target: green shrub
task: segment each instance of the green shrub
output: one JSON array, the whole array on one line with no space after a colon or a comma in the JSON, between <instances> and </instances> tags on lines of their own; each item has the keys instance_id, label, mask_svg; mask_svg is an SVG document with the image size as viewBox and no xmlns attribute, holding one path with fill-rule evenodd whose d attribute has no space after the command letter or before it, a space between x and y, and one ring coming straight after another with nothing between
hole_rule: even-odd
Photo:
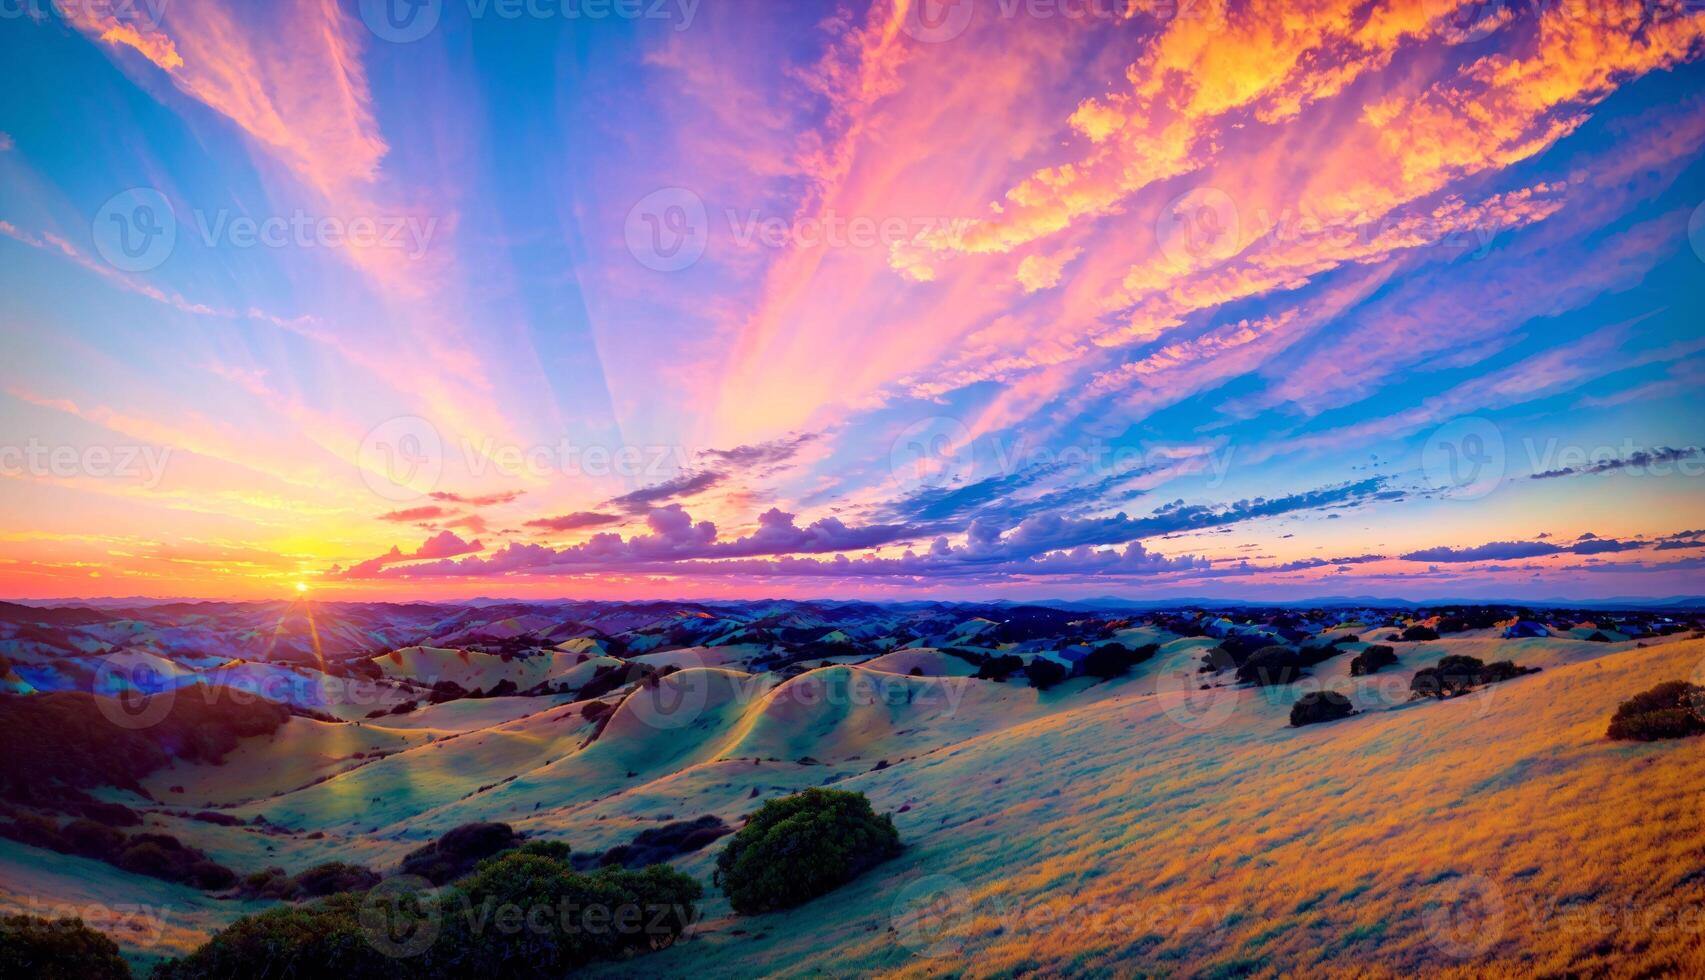
<instances>
[{"instance_id":1,"label":"green shrub","mask_svg":"<svg viewBox=\"0 0 1705 980\"><path fill-rule=\"evenodd\" d=\"M1350 672L1352 676L1361 676L1377 672L1385 667L1397 664L1398 660L1394 648L1387 645L1375 644L1367 647L1350 661Z\"/></svg>"},{"instance_id":2,"label":"green shrub","mask_svg":"<svg viewBox=\"0 0 1705 980\"><path fill-rule=\"evenodd\" d=\"M290 894L295 898L319 898L338 893L369 890L380 881L380 876L366 867L339 862L329 862L305 870L293 878Z\"/></svg>"},{"instance_id":3,"label":"green shrub","mask_svg":"<svg viewBox=\"0 0 1705 980\"><path fill-rule=\"evenodd\" d=\"M1305 694L1294 703L1290 715L1290 725L1296 727L1337 720L1354 714L1353 704L1342 695L1332 691L1321 691Z\"/></svg>"},{"instance_id":4,"label":"green shrub","mask_svg":"<svg viewBox=\"0 0 1705 980\"><path fill-rule=\"evenodd\" d=\"M161 964L153 974L154 980L228 980L235 978L325 977L340 980L395 980L414 975L413 961L387 955L372 941L360 918L365 896L345 893L311 904L284 906L237 919L188 956ZM400 916L408 911L400 906L393 910Z\"/></svg>"},{"instance_id":5,"label":"green shrub","mask_svg":"<svg viewBox=\"0 0 1705 980\"><path fill-rule=\"evenodd\" d=\"M238 884L235 873L211 860L200 850L186 845L171 835L156 833L142 833L131 836L125 843L122 850L112 857L112 863L125 870L207 890L222 890Z\"/></svg>"},{"instance_id":6,"label":"green shrub","mask_svg":"<svg viewBox=\"0 0 1705 980\"><path fill-rule=\"evenodd\" d=\"M1069 674L1064 665L1045 657L1035 656L1024 668L1024 672L1031 686L1039 690L1046 690L1065 680Z\"/></svg>"},{"instance_id":7,"label":"green shrub","mask_svg":"<svg viewBox=\"0 0 1705 980\"><path fill-rule=\"evenodd\" d=\"M567 842L548 840L532 840L525 843L517 850L521 853L545 857L561 862L568 862L572 852L571 846Z\"/></svg>"},{"instance_id":8,"label":"green shrub","mask_svg":"<svg viewBox=\"0 0 1705 980\"><path fill-rule=\"evenodd\" d=\"M131 974L112 940L88 926L79 918L48 919L29 915L7 915L0 919L0 976L46 980L128 980Z\"/></svg>"},{"instance_id":9,"label":"green shrub","mask_svg":"<svg viewBox=\"0 0 1705 980\"><path fill-rule=\"evenodd\" d=\"M1705 687L1678 680L1664 683L1633 697L1619 705L1609 725L1607 737L1614 740L1648 741L1686 737L1705 733Z\"/></svg>"},{"instance_id":10,"label":"green shrub","mask_svg":"<svg viewBox=\"0 0 1705 980\"><path fill-rule=\"evenodd\" d=\"M163 717L152 725L136 728L113 724L108 714L126 710L103 696L71 691L24 695L0 694L0 728L8 737L8 751L0 754L0 794L11 800L61 802L70 791L106 785L142 792L138 781L176 758L194 762L218 763L244 737L270 734L290 718L288 708L274 702L199 684L176 690Z\"/></svg>"},{"instance_id":11,"label":"green shrub","mask_svg":"<svg viewBox=\"0 0 1705 980\"><path fill-rule=\"evenodd\" d=\"M1411 642L1434 641L1440 639L1438 631L1430 627L1419 625L1415 625L1404 630L1401 637L1403 641Z\"/></svg>"},{"instance_id":12,"label":"green shrub","mask_svg":"<svg viewBox=\"0 0 1705 980\"><path fill-rule=\"evenodd\" d=\"M1430 697L1442 699L1453 697L1466 693L1475 687L1503 681L1538 672L1538 668L1521 667L1510 661L1499 661L1488 665L1473 656L1452 655L1442 658L1436 666L1419 670L1411 680L1411 698Z\"/></svg>"},{"instance_id":13,"label":"green shrub","mask_svg":"<svg viewBox=\"0 0 1705 980\"><path fill-rule=\"evenodd\" d=\"M637 871L606 867L590 873L575 872L565 863L537 853L513 851L485 861L447 897L443 932L419 964L427 975L482 978L515 976L555 980L584 964L666 947L696 920L702 885L668 866L656 865Z\"/></svg>"},{"instance_id":14,"label":"green shrub","mask_svg":"<svg viewBox=\"0 0 1705 980\"><path fill-rule=\"evenodd\" d=\"M1273 645L1262 648L1252 655L1238 668L1236 676L1239 682L1254 684L1258 686L1275 686L1293 683L1302 676L1304 663L1300 655L1289 647Z\"/></svg>"},{"instance_id":15,"label":"green shrub","mask_svg":"<svg viewBox=\"0 0 1705 980\"><path fill-rule=\"evenodd\" d=\"M1004 654L989 657L982 662L973 676L977 679L987 679L1003 681L1012 674L1023 670L1025 666L1023 659L1016 655Z\"/></svg>"},{"instance_id":16,"label":"green shrub","mask_svg":"<svg viewBox=\"0 0 1705 980\"><path fill-rule=\"evenodd\" d=\"M702 850L718 839L734 831L718 817L708 814L689 821L676 821L642 830L628 843L615 846L597 858L600 865L619 865L631 868L638 868L666 862L682 855Z\"/></svg>"},{"instance_id":17,"label":"green shrub","mask_svg":"<svg viewBox=\"0 0 1705 980\"><path fill-rule=\"evenodd\" d=\"M663 865L638 871L610 868L580 874L566 865L567 844L533 842L483 861L460 884L435 895L339 894L307 904L281 907L237 920L189 956L158 967L154 980L228 980L232 978L332 977L341 980L395 980L423 976L492 980L498 977L555 980L594 960L620 958L672 944L696 919L703 886L691 878ZM416 935L423 945L411 948Z\"/></svg>"},{"instance_id":18,"label":"green shrub","mask_svg":"<svg viewBox=\"0 0 1705 980\"><path fill-rule=\"evenodd\" d=\"M61 828L60 833L71 853L99 860L109 861L123 849L127 838L123 832L104 824L85 819L76 819Z\"/></svg>"},{"instance_id":19,"label":"green shrub","mask_svg":"<svg viewBox=\"0 0 1705 980\"><path fill-rule=\"evenodd\" d=\"M472 871L481 860L519 845L520 839L508 824L494 822L476 822L459 826L447 832L436 841L425 845L405 855L401 865L402 873L425 878L435 885L443 885Z\"/></svg>"},{"instance_id":20,"label":"green shrub","mask_svg":"<svg viewBox=\"0 0 1705 980\"><path fill-rule=\"evenodd\" d=\"M812 788L790 796L764 802L718 857L715 883L726 892L736 912L751 914L797 906L844 884L874 866L899 854L902 846L890 815L877 816L862 793Z\"/></svg>"},{"instance_id":21,"label":"green shrub","mask_svg":"<svg viewBox=\"0 0 1705 980\"><path fill-rule=\"evenodd\" d=\"M1079 663L1078 669L1082 674L1103 679L1113 679L1126 673L1134 666L1151 659L1159 650L1158 644L1149 644L1135 648L1128 648L1117 642L1096 647Z\"/></svg>"}]
</instances>

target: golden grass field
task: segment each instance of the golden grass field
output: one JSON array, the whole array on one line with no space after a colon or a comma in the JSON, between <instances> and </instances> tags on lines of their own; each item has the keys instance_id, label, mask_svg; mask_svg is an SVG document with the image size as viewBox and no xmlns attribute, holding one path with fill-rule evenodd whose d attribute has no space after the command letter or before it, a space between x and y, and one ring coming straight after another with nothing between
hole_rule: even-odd
<instances>
[{"instance_id":1,"label":"golden grass field","mask_svg":"<svg viewBox=\"0 0 1705 980\"><path fill-rule=\"evenodd\" d=\"M687 940L638 962L603 967L606 976L884 975L935 976L1705 975L1705 740L1612 744L1603 731L1618 702L1661 681L1699 677L1705 641L1675 637L1642 646L1564 638L1501 640L1487 632L1400 646L1401 665L1369 678L1349 678L1347 651L1288 689L1198 688L1193 659L1208 641L1170 639L1160 656L1116 682L1069 681L1049 691L970 678L934 653L895 652L867 665L825 667L784 682L725 666L691 667L627 698L599 737L567 698L453 702L359 724L292 719L271 738L249 740L221 766L179 766L152 776L148 788L172 809L217 804L295 831L276 835L158 815L149 819L241 871L345 859L388 871L408 849L464 821L492 818L584 850L603 850L660 821L715 814L734 824L763 797L826 783L866 793L878 811L894 812L906 852L836 892L789 912L739 919L709 884L716 846L677 862L708 885L704 919ZM115 938L139 964L190 949L220 924L256 907L0 841L0 902L7 906L145 907L152 925L119 927ZM1408 702L1408 676L1450 652L1544 668L1449 702ZM1348 692L1362 713L1331 724L1289 729L1289 705L1311 684ZM684 698L692 710L670 714L659 706Z\"/></svg>"}]
</instances>

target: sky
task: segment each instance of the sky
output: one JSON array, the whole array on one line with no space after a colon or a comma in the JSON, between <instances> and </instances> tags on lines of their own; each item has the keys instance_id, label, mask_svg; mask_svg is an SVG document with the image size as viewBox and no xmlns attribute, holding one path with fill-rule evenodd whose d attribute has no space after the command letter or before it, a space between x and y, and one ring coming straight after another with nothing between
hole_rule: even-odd
<instances>
[{"instance_id":1,"label":"sky","mask_svg":"<svg viewBox=\"0 0 1705 980\"><path fill-rule=\"evenodd\" d=\"M1330 0L887 0L850 4L664 0L25 0L0 12L0 596L378 599L513 597L1163 598L1593 598L1705 593L1705 5L1680 2L1371 3Z\"/></svg>"}]
</instances>

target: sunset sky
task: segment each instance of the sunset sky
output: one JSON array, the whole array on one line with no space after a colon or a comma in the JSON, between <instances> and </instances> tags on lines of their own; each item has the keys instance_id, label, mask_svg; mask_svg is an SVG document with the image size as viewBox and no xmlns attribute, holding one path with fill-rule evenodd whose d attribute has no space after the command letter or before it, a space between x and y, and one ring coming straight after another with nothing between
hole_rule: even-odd
<instances>
[{"instance_id":1,"label":"sunset sky","mask_svg":"<svg viewBox=\"0 0 1705 980\"><path fill-rule=\"evenodd\" d=\"M1533 4L1024 0L849 4L708 0L137 0L10 7L0 21L0 328L0 598L114 596L387 598L538 597L1590 597L1705 595L1705 4L1555 1Z\"/></svg>"}]
</instances>

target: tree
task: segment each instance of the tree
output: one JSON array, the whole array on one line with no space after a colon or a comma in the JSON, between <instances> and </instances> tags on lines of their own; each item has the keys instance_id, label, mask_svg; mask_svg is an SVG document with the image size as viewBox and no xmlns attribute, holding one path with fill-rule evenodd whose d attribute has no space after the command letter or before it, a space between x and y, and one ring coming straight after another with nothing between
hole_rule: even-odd
<instances>
[{"instance_id":1,"label":"tree","mask_svg":"<svg viewBox=\"0 0 1705 980\"><path fill-rule=\"evenodd\" d=\"M129 980L131 974L112 940L86 925L81 918L48 919L30 915L7 915L0 919L0 976L49 980Z\"/></svg>"},{"instance_id":2,"label":"tree","mask_svg":"<svg viewBox=\"0 0 1705 980\"><path fill-rule=\"evenodd\" d=\"M1352 676L1361 676L1373 673L1399 662L1393 647L1381 644L1375 644L1367 647L1351 661L1350 672Z\"/></svg>"},{"instance_id":3,"label":"tree","mask_svg":"<svg viewBox=\"0 0 1705 980\"><path fill-rule=\"evenodd\" d=\"M1113 679L1126 673L1134 666L1151 659L1159 650L1158 644L1149 644L1134 648L1128 648L1118 642L1095 647L1079 663L1078 669L1083 674L1104 679Z\"/></svg>"},{"instance_id":4,"label":"tree","mask_svg":"<svg viewBox=\"0 0 1705 980\"><path fill-rule=\"evenodd\" d=\"M288 905L239 918L186 957L161 964L153 973L153 980L220 980L237 977L299 976L334 977L343 980L397 980L410 975L411 961L387 955L372 939L362 920L365 896L349 893L302 905ZM428 920L437 911L399 903L382 908L387 927L405 933L408 923Z\"/></svg>"},{"instance_id":5,"label":"tree","mask_svg":"<svg viewBox=\"0 0 1705 980\"><path fill-rule=\"evenodd\" d=\"M1007 654L988 657L982 662L973 676L978 679L988 679L1003 681L1011 674L1024 669L1024 660L1017 655Z\"/></svg>"},{"instance_id":6,"label":"tree","mask_svg":"<svg viewBox=\"0 0 1705 980\"><path fill-rule=\"evenodd\" d=\"M521 839L508 824L491 822L475 822L461 825L447 832L437 840L408 853L403 859L401 869L404 874L420 876L439 886L470 872L481 860L518 845Z\"/></svg>"},{"instance_id":7,"label":"tree","mask_svg":"<svg viewBox=\"0 0 1705 980\"><path fill-rule=\"evenodd\" d=\"M1678 680L1663 683L1620 704L1609 725L1607 737L1614 740L1652 741L1705 734L1705 687Z\"/></svg>"},{"instance_id":8,"label":"tree","mask_svg":"<svg viewBox=\"0 0 1705 980\"><path fill-rule=\"evenodd\" d=\"M1024 667L1024 671L1032 687L1041 690L1046 690L1065 680L1068 675L1067 669L1060 663L1044 657L1036 656Z\"/></svg>"},{"instance_id":9,"label":"tree","mask_svg":"<svg viewBox=\"0 0 1705 980\"><path fill-rule=\"evenodd\" d=\"M420 974L476 978L516 976L554 980L591 961L617 958L670 945L696 920L703 887L690 877L662 864L635 871L611 867L588 873L576 872L564 861L539 853L515 850L485 861L448 896L443 934L424 956ZM520 928L506 928L503 917L518 910Z\"/></svg>"},{"instance_id":10,"label":"tree","mask_svg":"<svg viewBox=\"0 0 1705 980\"><path fill-rule=\"evenodd\" d=\"M1302 676L1303 663L1296 651L1284 646L1273 645L1261 649L1251 656L1239 667L1236 675L1239 682L1249 683L1259 686L1274 686L1292 683Z\"/></svg>"},{"instance_id":11,"label":"tree","mask_svg":"<svg viewBox=\"0 0 1705 980\"><path fill-rule=\"evenodd\" d=\"M1539 668L1522 667L1508 660L1486 664L1474 657L1462 655L1445 656L1435 667L1421 669L1415 674L1411 683L1411 698L1432 697L1443 699L1464 694L1476 687L1539 672Z\"/></svg>"},{"instance_id":12,"label":"tree","mask_svg":"<svg viewBox=\"0 0 1705 980\"><path fill-rule=\"evenodd\" d=\"M812 788L790 796L766 801L718 856L714 883L726 892L734 909L743 915L794 907L847 883L874 866L897 855L902 847L890 814L876 816L863 793Z\"/></svg>"},{"instance_id":13,"label":"tree","mask_svg":"<svg viewBox=\"0 0 1705 980\"><path fill-rule=\"evenodd\" d=\"M1294 727L1301 727L1306 725L1332 721L1347 717L1355 713L1352 703L1342 695L1331 691L1320 691L1305 694L1294 703L1290 715L1290 724Z\"/></svg>"},{"instance_id":14,"label":"tree","mask_svg":"<svg viewBox=\"0 0 1705 980\"><path fill-rule=\"evenodd\" d=\"M1478 682L1484 663L1477 658L1464 655L1451 655L1443 658L1436 666L1419 670L1412 679L1411 686L1412 697L1429 696L1441 699L1457 696L1471 690Z\"/></svg>"}]
</instances>

